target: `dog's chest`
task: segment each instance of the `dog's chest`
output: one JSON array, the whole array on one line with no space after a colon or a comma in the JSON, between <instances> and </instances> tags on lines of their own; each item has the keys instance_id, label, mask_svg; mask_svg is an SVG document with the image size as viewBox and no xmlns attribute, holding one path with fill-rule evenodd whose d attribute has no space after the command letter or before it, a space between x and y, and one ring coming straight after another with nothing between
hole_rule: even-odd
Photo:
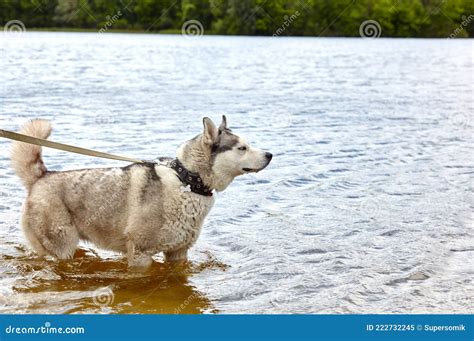
<instances>
[{"instance_id":1,"label":"dog's chest","mask_svg":"<svg viewBox=\"0 0 474 341\"><path fill-rule=\"evenodd\" d=\"M165 230L170 231L173 236L171 243L168 243L168 249L178 249L192 246L196 241L199 236L204 220L212 207L214 201L213 197L207 197L194 193L184 192L172 200L171 204L168 208L166 216Z\"/></svg>"}]
</instances>

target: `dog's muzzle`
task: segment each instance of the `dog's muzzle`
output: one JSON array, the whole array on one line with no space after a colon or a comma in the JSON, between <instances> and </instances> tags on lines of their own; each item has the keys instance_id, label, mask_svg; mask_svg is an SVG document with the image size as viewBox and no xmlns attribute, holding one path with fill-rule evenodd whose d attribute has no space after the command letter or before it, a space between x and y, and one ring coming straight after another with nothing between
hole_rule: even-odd
<instances>
[{"instance_id":1,"label":"dog's muzzle","mask_svg":"<svg viewBox=\"0 0 474 341\"><path fill-rule=\"evenodd\" d=\"M267 152L265 152L266 164L262 167L257 169L249 168L242 168L242 170L246 173L250 173L254 172L256 173L262 170L267 167L270 162L271 161L273 156L271 153Z\"/></svg>"}]
</instances>

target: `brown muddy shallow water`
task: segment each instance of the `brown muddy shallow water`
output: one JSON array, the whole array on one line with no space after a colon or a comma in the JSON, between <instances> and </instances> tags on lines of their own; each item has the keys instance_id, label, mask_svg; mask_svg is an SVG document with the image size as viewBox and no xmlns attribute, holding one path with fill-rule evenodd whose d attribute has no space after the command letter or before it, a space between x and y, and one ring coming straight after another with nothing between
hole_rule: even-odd
<instances>
[{"instance_id":1,"label":"brown muddy shallow water","mask_svg":"<svg viewBox=\"0 0 474 341\"><path fill-rule=\"evenodd\" d=\"M0 127L16 131L28 119L39 117L53 121L52 140L107 152L151 160L159 156L174 156L179 144L201 132L203 115L217 120L225 112L230 128L256 146L274 153L272 163L262 172L240 177L217 197L187 265L175 267L163 264L159 254L152 270L140 276L126 272L125 260L119 255L94 249L92 245L82 245L87 250L68 263L37 259L28 250L18 221L25 192L9 166L8 142L0 139L0 313L472 313L474 267L473 198L472 40L464 39L346 39L239 37L203 36L193 40L181 36L126 34L44 33L27 32L17 39L0 38L2 44L0 101ZM49 150L43 151L46 167L57 171L88 167L126 166L122 163Z\"/></svg>"},{"instance_id":2,"label":"brown muddy shallow water","mask_svg":"<svg viewBox=\"0 0 474 341\"><path fill-rule=\"evenodd\" d=\"M62 313L66 314L81 313L161 314L176 314L217 313L218 311L207 297L189 282L188 278L194 274L209 269L218 269L225 272L226 266L210 258L198 264L167 265L158 260L149 271L142 273L128 273L126 263L123 259L101 258L92 250L83 248L77 251L74 259L70 261L60 261L41 259L32 255L28 255L22 247L17 247L17 251L25 256L10 257L6 255L2 256L2 272L4 276L3 283L11 276L9 281L14 293L0 297L0 302L3 306L1 313Z\"/></svg>"}]
</instances>

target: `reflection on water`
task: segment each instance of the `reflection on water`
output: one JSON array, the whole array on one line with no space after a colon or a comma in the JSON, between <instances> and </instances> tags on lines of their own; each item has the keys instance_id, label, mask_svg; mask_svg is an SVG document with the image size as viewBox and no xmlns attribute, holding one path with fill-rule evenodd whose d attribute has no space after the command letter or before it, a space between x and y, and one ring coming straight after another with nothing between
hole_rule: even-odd
<instances>
[{"instance_id":1,"label":"reflection on water","mask_svg":"<svg viewBox=\"0 0 474 341\"><path fill-rule=\"evenodd\" d=\"M155 262L150 270L145 273L128 273L125 260L99 258L93 250L79 249L73 260L59 262L27 255L16 257L2 256L0 266L2 273L11 277L13 294L0 297L0 313L114 313L135 314L139 313L178 314L214 313L218 312L206 296L188 282L188 277L192 274L208 269L219 269L223 271L226 267L212 259L198 264L189 264L173 265ZM19 251L24 252L20 246Z\"/></svg>"}]
</instances>

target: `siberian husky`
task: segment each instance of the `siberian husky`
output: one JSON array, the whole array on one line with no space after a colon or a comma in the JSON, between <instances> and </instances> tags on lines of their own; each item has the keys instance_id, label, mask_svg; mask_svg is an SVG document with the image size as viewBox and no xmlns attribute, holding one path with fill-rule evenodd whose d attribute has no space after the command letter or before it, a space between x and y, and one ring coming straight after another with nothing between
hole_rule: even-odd
<instances>
[{"instance_id":1,"label":"siberian husky","mask_svg":"<svg viewBox=\"0 0 474 341\"><path fill-rule=\"evenodd\" d=\"M91 242L100 248L126 254L129 267L133 269L145 269L151 265L153 255L163 251L166 261L183 261L187 259L187 251L197 240L204 220L214 203L213 192L225 190L236 176L264 169L271 162L272 154L250 146L246 141L227 128L226 116L222 116L222 122L218 128L207 116L203 120L203 132L180 146L174 159L163 159L159 162L135 163L119 168L82 169L69 171L48 171L43 163L40 146L13 141L11 159L13 168L27 189L28 193L23 209L21 223L27 239L38 255L49 255L59 259L72 259L80 240ZM35 119L24 126L20 133L45 139L51 134L51 124L45 120Z\"/></svg>"}]
</instances>

